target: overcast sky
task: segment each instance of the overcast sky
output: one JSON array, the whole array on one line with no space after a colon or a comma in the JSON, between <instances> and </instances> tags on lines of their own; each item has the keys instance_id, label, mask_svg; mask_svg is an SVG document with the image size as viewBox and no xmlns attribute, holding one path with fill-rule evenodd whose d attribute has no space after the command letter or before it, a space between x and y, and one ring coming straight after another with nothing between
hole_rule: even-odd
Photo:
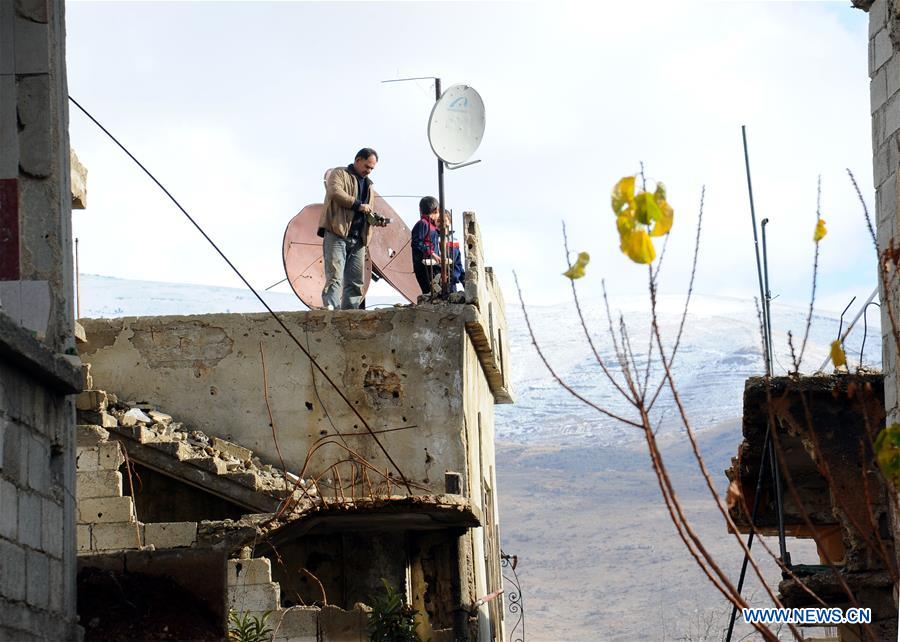
<instances>
[{"instance_id":1,"label":"overcast sky","mask_svg":"<svg viewBox=\"0 0 900 642\"><path fill-rule=\"evenodd\" d=\"M381 194L435 194L435 162L425 135L434 92L430 82L380 84L386 78L439 75L445 87L462 82L478 89L487 107L487 126L477 165L446 174L448 204L456 212L476 210L485 239L487 261L498 271L508 302L516 300L511 272L516 269L530 302L550 303L568 298L560 222L567 222L572 249L592 253L583 291L597 294L602 276L615 293L640 293L647 273L620 253L608 195L615 181L645 164L648 177L665 181L676 215L662 289L680 293L686 282L702 184L707 186L698 288L702 293L752 297L757 289L740 127L747 124L758 217L769 218L771 290L785 302L805 302L810 287L817 174L822 174L822 211L830 232L822 244L820 292L823 307L841 308L853 294L865 298L875 285L874 253L844 167L852 168L873 208L866 14L844 2L764 3L531 3L67 2L67 8L68 90L144 162L200 222L255 285L264 287L284 277L280 247L286 223L305 205L323 200L322 171L349 162L358 147L373 146L382 157L373 177ZM89 209L74 214L82 272L123 278L235 286L240 283L174 207L80 112L70 109L71 142L88 171ZM418 218L414 199L396 199L392 204L410 225Z\"/></svg>"}]
</instances>

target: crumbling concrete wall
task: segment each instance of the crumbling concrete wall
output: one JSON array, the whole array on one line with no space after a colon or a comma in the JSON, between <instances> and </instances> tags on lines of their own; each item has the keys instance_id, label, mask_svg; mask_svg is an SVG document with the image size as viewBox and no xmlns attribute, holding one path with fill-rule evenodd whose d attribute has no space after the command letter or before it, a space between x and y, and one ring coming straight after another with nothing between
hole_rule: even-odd
<instances>
[{"instance_id":1,"label":"crumbling concrete wall","mask_svg":"<svg viewBox=\"0 0 900 642\"><path fill-rule=\"evenodd\" d=\"M5 0L0 3L0 640L77 640L75 585L75 492L74 409L69 395L80 389L81 369L61 355L73 346L71 230L63 0Z\"/></svg>"},{"instance_id":2,"label":"crumbling concrete wall","mask_svg":"<svg viewBox=\"0 0 900 642\"><path fill-rule=\"evenodd\" d=\"M91 364L95 386L116 392L123 399L136 399L163 406L193 428L233 440L254 450L265 462L280 463L278 448L289 468L300 471L312 446L322 439L334 442L317 450L304 476L321 474L331 464L347 457L347 452L336 444L345 443L380 470L397 473L352 410L268 314L84 320L88 341L82 348L82 357ZM475 382L485 379L478 359L467 358L466 324L476 314L470 305L437 305L369 311L282 313L286 324L375 431L390 430L377 436L408 480L439 493L444 491L444 471L457 471L467 477L465 404L492 407L493 397L464 401ZM492 418L485 416L486 431L492 435ZM277 448L268 415L274 419Z\"/></svg>"},{"instance_id":3,"label":"crumbling concrete wall","mask_svg":"<svg viewBox=\"0 0 900 642\"><path fill-rule=\"evenodd\" d=\"M272 631L270 639L275 642L367 642L369 638L367 627L367 611L360 605L345 610L332 605L321 607L300 605L282 608L280 600L281 589L279 583L273 581L271 563L268 558L251 558L249 549L245 549L239 559L232 559L227 561L228 606L239 617L248 617L263 620Z\"/></svg>"},{"instance_id":4,"label":"crumbling concrete wall","mask_svg":"<svg viewBox=\"0 0 900 642\"><path fill-rule=\"evenodd\" d=\"M461 586L468 603L472 604L479 598L502 588L502 581L500 573L499 516L495 467L493 394L485 378L471 378L466 380L465 409L468 447L468 477L474 481L471 502L481 510L483 525L469 532L467 545L471 547L473 560L484 560L484 564L475 564L472 576L465 579ZM500 615L496 612L491 616L491 605L485 604L478 608L479 640L490 640L490 623ZM470 342L464 351L468 370L479 362L479 356ZM500 327L505 331L505 324Z\"/></svg>"}]
</instances>

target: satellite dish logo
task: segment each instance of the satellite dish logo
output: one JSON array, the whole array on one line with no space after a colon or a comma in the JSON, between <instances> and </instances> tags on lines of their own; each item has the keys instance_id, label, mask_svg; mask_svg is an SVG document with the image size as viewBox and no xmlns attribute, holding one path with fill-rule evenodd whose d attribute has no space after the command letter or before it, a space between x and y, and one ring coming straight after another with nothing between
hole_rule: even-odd
<instances>
[{"instance_id":1,"label":"satellite dish logo","mask_svg":"<svg viewBox=\"0 0 900 642\"><path fill-rule=\"evenodd\" d=\"M449 110L447 111L464 112L468 111L468 98L465 96L460 96L451 102L447 108Z\"/></svg>"}]
</instances>

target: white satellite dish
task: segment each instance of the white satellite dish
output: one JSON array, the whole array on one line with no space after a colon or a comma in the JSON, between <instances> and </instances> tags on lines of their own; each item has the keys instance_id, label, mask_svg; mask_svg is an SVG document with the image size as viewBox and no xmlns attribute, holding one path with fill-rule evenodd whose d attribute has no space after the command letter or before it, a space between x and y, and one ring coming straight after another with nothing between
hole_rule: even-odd
<instances>
[{"instance_id":1,"label":"white satellite dish","mask_svg":"<svg viewBox=\"0 0 900 642\"><path fill-rule=\"evenodd\" d=\"M463 163L473 155L481 143L485 128L485 109L482 99L476 90L466 85L453 85L444 92L433 107L428 126L428 136L431 147L436 156L446 163L451 164Z\"/></svg>"}]
</instances>

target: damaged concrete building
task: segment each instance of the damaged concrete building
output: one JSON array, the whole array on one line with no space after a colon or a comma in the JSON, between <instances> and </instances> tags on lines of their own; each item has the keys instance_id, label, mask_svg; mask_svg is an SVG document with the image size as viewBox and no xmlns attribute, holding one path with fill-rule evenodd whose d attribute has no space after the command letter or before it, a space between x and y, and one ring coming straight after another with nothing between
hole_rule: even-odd
<instances>
[{"instance_id":1,"label":"damaged concrete building","mask_svg":"<svg viewBox=\"0 0 900 642\"><path fill-rule=\"evenodd\" d=\"M217 639L229 613L273 613L268 619L278 641L368 640L366 606L384 590L383 581L401 590L418 614L418 631L422 639L500 641L503 637L503 602L494 457L494 404L510 402L503 298L490 267L485 268L476 217L465 214L467 257L466 301L369 310L278 313L284 326L267 314L230 314L81 320L87 338L78 350L90 373L89 386L78 398L78 514L79 612L88 639L128 639L129 626L181 626L190 639ZM122 591L114 609L95 600L142 583L161 594L176 592L192 605L192 619L156 612L135 589Z\"/></svg>"},{"instance_id":2,"label":"damaged concrete building","mask_svg":"<svg viewBox=\"0 0 900 642\"><path fill-rule=\"evenodd\" d=\"M418 632L430 640L500 640L504 636L492 406L510 402L503 297L483 259L475 216L466 215L467 277L465 303L410 306L371 311L285 313L282 327L267 315L219 315L86 320L76 353L73 289L71 207L84 207L84 171L69 150L63 0L0 2L0 485L0 640L216 640L225 638L229 613L263 615L277 642L368 640L368 604L385 589L381 580L400 590L418 612ZM318 371L297 346L299 342L322 368Z\"/></svg>"}]
</instances>

